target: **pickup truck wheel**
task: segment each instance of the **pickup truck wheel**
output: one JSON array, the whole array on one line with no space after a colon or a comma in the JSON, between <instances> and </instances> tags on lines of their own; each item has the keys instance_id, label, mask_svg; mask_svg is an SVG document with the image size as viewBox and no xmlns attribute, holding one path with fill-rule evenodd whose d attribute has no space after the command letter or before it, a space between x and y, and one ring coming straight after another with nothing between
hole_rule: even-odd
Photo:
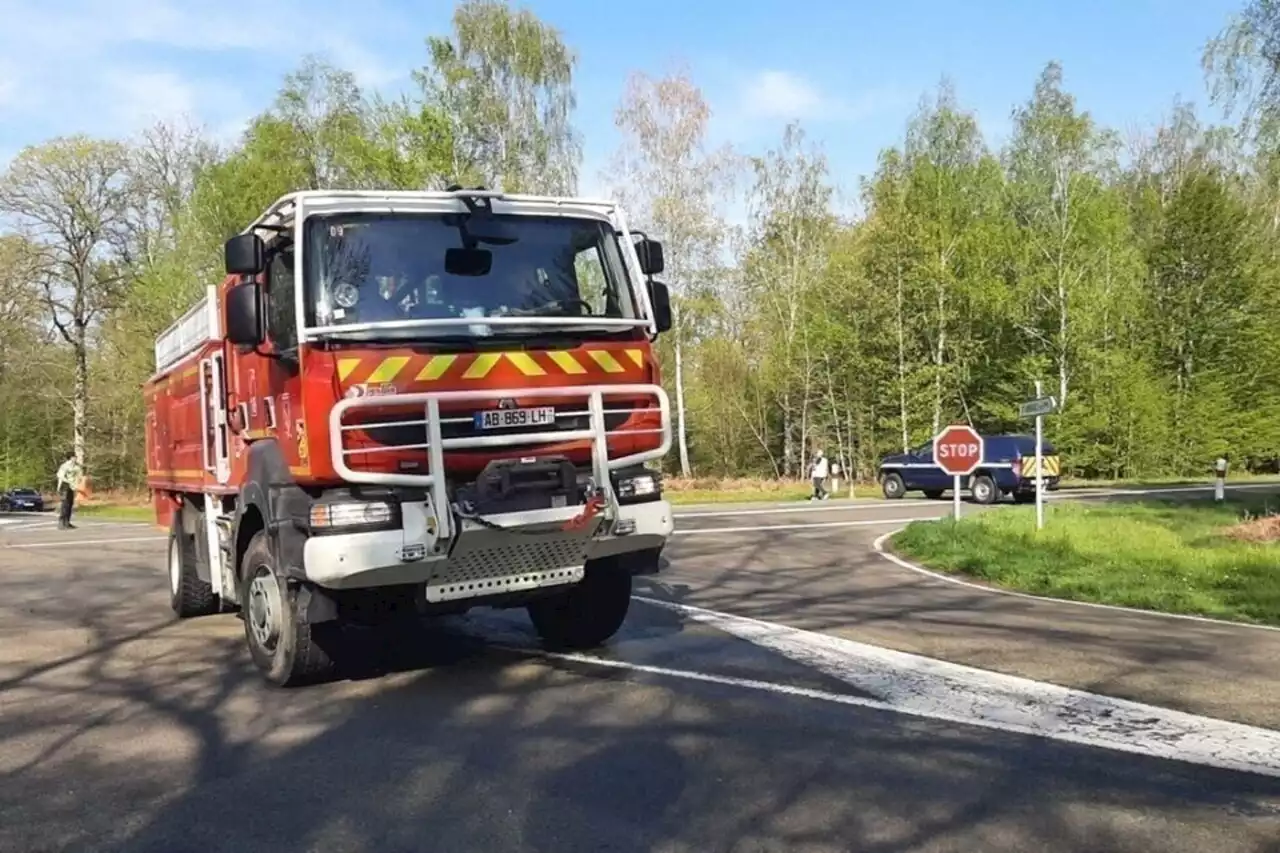
<instances>
[{"instance_id":1,"label":"pickup truck wheel","mask_svg":"<svg viewBox=\"0 0 1280 853\"><path fill-rule=\"evenodd\" d=\"M180 619L217 613L220 609L220 601L213 591L211 584L201 579L196 572L196 545L194 536L186 534L182 527L180 513L174 513L169 536L167 555L169 587L171 595L171 608Z\"/></svg>"},{"instance_id":2,"label":"pickup truck wheel","mask_svg":"<svg viewBox=\"0 0 1280 853\"><path fill-rule=\"evenodd\" d=\"M307 623L298 612L296 589L291 589L277 569L265 532L261 531L254 535L244 555L241 600L246 639L253 661L268 681L278 686L291 686L315 680L329 673L333 666L333 659L316 641L317 626Z\"/></svg>"},{"instance_id":3,"label":"pickup truck wheel","mask_svg":"<svg viewBox=\"0 0 1280 853\"><path fill-rule=\"evenodd\" d=\"M989 475L983 474L978 476L972 481L971 490L973 498L976 503L985 505L994 503L1000 493Z\"/></svg>"},{"instance_id":4,"label":"pickup truck wheel","mask_svg":"<svg viewBox=\"0 0 1280 853\"><path fill-rule=\"evenodd\" d=\"M589 565L583 580L562 593L536 600L527 605L527 611L538 635L550 646L569 649L585 649L599 646L615 634L622 625L629 609L632 584L631 573L615 561L606 559L593 566Z\"/></svg>"},{"instance_id":5,"label":"pickup truck wheel","mask_svg":"<svg viewBox=\"0 0 1280 853\"><path fill-rule=\"evenodd\" d=\"M905 484L901 476L895 473L885 474L882 485L884 496L888 499L899 499L903 497L906 491Z\"/></svg>"}]
</instances>

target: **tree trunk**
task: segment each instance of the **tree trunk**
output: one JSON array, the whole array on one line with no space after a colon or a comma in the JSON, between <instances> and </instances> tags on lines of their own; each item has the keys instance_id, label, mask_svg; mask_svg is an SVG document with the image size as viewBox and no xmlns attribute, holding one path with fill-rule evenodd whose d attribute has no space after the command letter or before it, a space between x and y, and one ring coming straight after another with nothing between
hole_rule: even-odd
<instances>
[{"instance_id":1,"label":"tree trunk","mask_svg":"<svg viewBox=\"0 0 1280 853\"><path fill-rule=\"evenodd\" d=\"M896 315L897 337L899 403L901 426L902 453L909 453L910 445L906 389L906 363L904 313L905 309L904 298L904 285L901 268L899 265L897 279L897 310Z\"/></svg>"},{"instance_id":2,"label":"tree trunk","mask_svg":"<svg viewBox=\"0 0 1280 853\"><path fill-rule=\"evenodd\" d=\"M73 393L73 449L76 461L84 471L86 442L88 393L88 357L85 329L77 329L77 338L74 348L74 357L75 363Z\"/></svg>"},{"instance_id":3,"label":"tree trunk","mask_svg":"<svg viewBox=\"0 0 1280 853\"><path fill-rule=\"evenodd\" d=\"M684 391L682 346L681 333L678 325L674 345L676 398L677 408L677 429L679 456L682 477L687 478L691 476L691 472L686 429L686 417Z\"/></svg>"},{"instance_id":4,"label":"tree trunk","mask_svg":"<svg viewBox=\"0 0 1280 853\"><path fill-rule=\"evenodd\" d=\"M1068 331L1067 302L1068 296L1060 273L1058 285L1059 313L1059 407L1065 407L1068 389L1068 354L1067 335Z\"/></svg>"}]
</instances>

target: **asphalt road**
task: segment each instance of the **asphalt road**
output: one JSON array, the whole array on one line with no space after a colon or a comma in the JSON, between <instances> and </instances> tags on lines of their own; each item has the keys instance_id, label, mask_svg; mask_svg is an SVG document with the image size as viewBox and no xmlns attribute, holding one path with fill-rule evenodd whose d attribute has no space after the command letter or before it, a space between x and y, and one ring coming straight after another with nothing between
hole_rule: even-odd
<instances>
[{"instance_id":1,"label":"asphalt road","mask_svg":"<svg viewBox=\"0 0 1280 853\"><path fill-rule=\"evenodd\" d=\"M416 645L372 650L370 666L331 683L287 692L266 687L250 667L235 615L176 622L167 611L162 538L149 526L92 522L63 534L38 521L0 525L0 851L31 851L607 851L1280 851L1280 633L1016 598L929 578L877 556L871 544L906 518L946 513L950 504L907 501L891 504L682 511L664 574L642 586L627 626L608 648L590 656L554 656L538 649L523 613L488 614L436 625Z\"/></svg>"}]
</instances>

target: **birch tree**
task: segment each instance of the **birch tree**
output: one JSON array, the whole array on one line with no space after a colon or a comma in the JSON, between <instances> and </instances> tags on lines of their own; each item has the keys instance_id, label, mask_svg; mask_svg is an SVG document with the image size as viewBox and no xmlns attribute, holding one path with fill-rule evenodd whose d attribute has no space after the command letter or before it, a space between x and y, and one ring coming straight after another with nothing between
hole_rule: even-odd
<instances>
[{"instance_id":1,"label":"birch tree","mask_svg":"<svg viewBox=\"0 0 1280 853\"><path fill-rule=\"evenodd\" d=\"M564 42L559 32L526 9L514 9L502 0L464 0L454 9L452 37L428 37L429 64L414 73L427 104L439 106L450 121L454 141L452 178L469 185L477 182L509 192L565 194L576 190L582 144L571 120L577 102L572 82L577 56Z\"/></svg>"},{"instance_id":2,"label":"birch tree","mask_svg":"<svg viewBox=\"0 0 1280 853\"><path fill-rule=\"evenodd\" d=\"M1046 356L1056 375L1056 394L1061 406L1068 406L1077 338L1073 317L1076 311L1089 311L1089 302L1081 297L1097 260L1091 226L1105 189L1101 173L1111 139L1096 128L1090 114L1077 111L1074 97L1062 89L1062 67L1054 61L1043 70L1029 103L1014 112L1016 129L1010 152L1010 177L1014 215L1020 227L1024 252L1023 280L1027 314L1020 327L1031 343Z\"/></svg>"},{"instance_id":3,"label":"birch tree","mask_svg":"<svg viewBox=\"0 0 1280 853\"><path fill-rule=\"evenodd\" d=\"M754 183L749 193L749 228L756 248L746 263L747 294L765 316L759 348L770 354L769 363L782 427L784 474L798 476L811 443L813 403L822 390L814 385L826 357L813 333L813 318L823 307L815 304L820 279L824 276L834 223L830 208L831 193L825 156L807 144L803 130L795 123L786 126L779 146L751 161Z\"/></svg>"},{"instance_id":4,"label":"birch tree","mask_svg":"<svg viewBox=\"0 0 1280 853\"><path fill-rule=\"evenodd\" d=\"M89 411L89 375L90 349L96 321L122 297L130 272L124 264L135 206L129 176L129 151L123 144L78 136L59 139L21 151L0 180L0 212L12 217L32 251L31 267L51 324L71 350L74 368L70 400L73 416L73 446L77 462L84 463Z\"/></svg>"},{"instance_id":5,"label":"birch tree","mask_svg":"<svg viewBox=\"0 0 1280 853\"><path fill-rule=\"evenodd\" d=\"M926 334L929 344L933 390L931 428L933 435L941 428L947 399L953 397L959 385L959 365L948 356L954 351L965 353L967 348L955 341L968 286L973 284L963 280L983 268L981 264L961 264L962 255L970 248L987 212L981 168L986 150L974 116L959 109L951 84L945 82L931 102L926 102L908 128L905 151L908 174L908 203L920 227L916 236L920 242L921 264L917 270L930 297L922 307L929 319Z\"/></svg>"},{"instance_id":6,"label":"birch tree","mask_svg":"<svg viewBox=\"0 0 1280 853\"><path fill-rule=\"evenodd\" d=\"M711 111L699 88L681 71L656 79L638 71L629 77L614 119L623 140L604 179L629 212L635 226L652 230L653 236L665 241L667 266L673 292L673 352L679 460L682 477L691 473L685 394L685 348L693 330L687 320L687 306L700 287L706 287L708 274L720 267L719 255L727 232L717 205L718 196L728 185L733 156L727 149L707 150L706 133Z\"/></svg>"}]
</instances>

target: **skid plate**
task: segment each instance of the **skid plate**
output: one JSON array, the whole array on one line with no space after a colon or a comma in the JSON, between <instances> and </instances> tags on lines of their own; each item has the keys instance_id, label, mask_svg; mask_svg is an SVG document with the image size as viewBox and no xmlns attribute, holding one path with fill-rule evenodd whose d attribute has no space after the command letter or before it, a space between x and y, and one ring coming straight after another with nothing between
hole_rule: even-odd
<instances>
[{"instance_id":1,"label":"skid plate","mask_svg":"<svg viewBox=\"0 0 1280 853\"><path fill-rule=\"evenodd\" d=\"M523 528L520 533L485 529L470 529L463 533L447 559L436 564L426 586L426 600L432 603L487 596L579 582L584 576L584 568L592 537L599 528L600 520L596 519L582 529L565 531L555 527L539 529Z\"/></svg>"}]
</instances>

